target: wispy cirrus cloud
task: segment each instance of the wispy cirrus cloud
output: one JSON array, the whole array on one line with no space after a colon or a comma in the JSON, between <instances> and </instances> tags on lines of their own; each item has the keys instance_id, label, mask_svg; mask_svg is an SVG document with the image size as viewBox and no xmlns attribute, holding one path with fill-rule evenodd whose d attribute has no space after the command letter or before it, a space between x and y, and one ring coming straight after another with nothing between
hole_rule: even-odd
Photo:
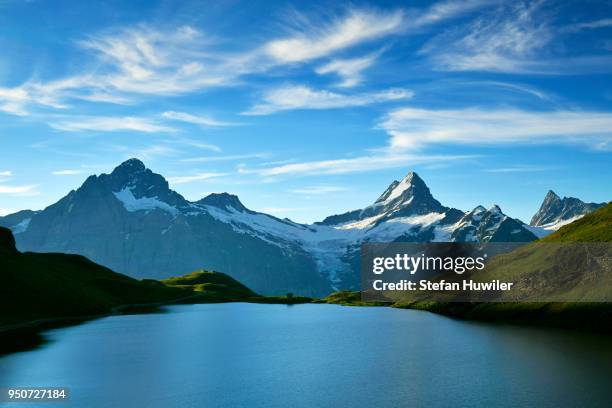
<instances>
[{"instance_id":1,"label":"wispy cirrus cloud","mask_svg":"<svg viewBox=\"0 0 612 408\"><path fill-rule=\"evenodd\" d=\"M342 80L336 85L345 88L353 87L360 84L363 80L362 72L374 64L381 52L378 52L361 57L345 59L335 59L317 68L315 72L321 75L330 74L337 74Z\"/></svg>"},{"instance_id":2,"label":"wispy cirrus cloud","mask_svg":"<svg viewBox=\"0 0 612 408\"><path fill-rule=\"evenodd\" d=\"M334 193L345 192L349 190L347 187L340 186L320 185L315 186L311 186L292 189L288 191L295 194L310 196L311 195L324 195Z\"/></svg>"},{"instance_id":3,"label":"wispy cirrus cloud","mask_svg":"<svg viewBox=\"0 0 612 408\"><path fill-rule=\"evenodd\" d=\"M546 2L542 0L531 2L518 2L500 3L490 12L484 14L464 25L447 30L428 41L421 49L419 54L427 57L435 70L450 71L475 71L527 75L525 74L568 75L580 73L608 73L612 71L612 56L599 54L595 55L572 53L563 41L563 34L589 29L603 28L612 25L612 19L605 19L562 26L555 24L545 6Z\"/></svg>"},{"instance_id":4,"label":"wispy cirrus cloud","mask_svg":"<svg viewBox=\"0 0 612 408\"><path fill-rule=\"evenodd\" d=\"M583 30L589 30L603 28L612 26L612 18L607 18L591 21L571 24L563 28L562 31L569 32L575 32Z\"/></svg>"},{"instance_id":5,"label":"wispy cirrus cloud","mask_svg":"<svg viewBox=\"0 0 612 408\"><path fill-rule=\"evenodd\" d=\"M227 155L217 156L209 156L193 157L181 159L182 162L198 163L207 162L232 161L240 160L259 159L264 159L269 157L272 155L269 153L250 153L246 154Z\"/></svg>"},{"instance_id":6,"label":"wispy cirrus cloud","mask_svg":"<svg viewBox=\"0 0 612 408\"><path fill-rule=\"evenodd\" d=\"M168 182L172 184L183 184L207 180L224 176L228 175L228 173L214 172L202 172L191 175L182 176L168 177Z\"/></svg>"},{"instance_id":7,"label":"wispy cirrus cloud","mask_svg":"<svg viewBox=\"0 0 612 408\"><path fill-rule=\"evenodd\" d=\"M498 145L518 143L531 144L582 144L597 149L607 150L612 148L612 113L602 112L575 111L561 110L545 112L538 112L515 109L491 109L471 108L452 110L440 110L409 108L402 108L391 111L378 125L391 135L390 149L411 149L438 144L491 145Z\"/></svg>"},{"instance_id":8,"label":"wispy cirrus cloud","mask_svg":"<svg viewBox=\"0 0 612 408\"><path fill-rule=\"evenodd\" d=\"M162 117L166 119L184 122L197 125L203 127L222 127L233 126L237 125L236 123L221 121L208 116L200 115L194 115L189 113L172 111L167 111L162 113Z\"/></svg>"},{"instance_id":9,"label":"wispy cirrus cloud","mask_svg":"<svg viewBox=\"0 0 612 408\"><path fill-rule=\"evenodd\" d=\"M452 71L488 71L514 73L541 72L545 71L545 65L541 60L546 58L541 51L554 37L547 20L537 15L542 2L535 2L530 4L514 3L499 7L494 13L478 18L466 26L449 30L429 41L421 50L421 54L428 56L437 69Z\"/></svg>"},{"instance_id":10,"label":"wispy cirrus cloud","mask_svg":"<svg viewBox=\"0 0 612 408\"><path fill-rule=\"evenodd\" d=\"M131 103L134 95L176 95L190 92L207 87L224 85L237 75L236 69L231 69L232 60L219 53L205 52L203 45L207 43L202 33L198 30L186 25L170 29L160 29L145 25L132 27L120 28L91 35L76 43L84 53L83 59L91 62L84 66L94 65L95 69L85 68L84 72L45 82L33 79L13 88L0 88L0 110L19 115L27 115L29 106L40 106L66 109L70 106L64 101L77 100L125 105Z\"/></svg>"},{"instance_id":11,"label":"wispy cirrus cloud","mask_svg":"<svg viewBox=\"0 0 612 408\"><path fill-rule=\"evenodd\" d=\"M50 126L55 129L70 132L93 131L104 132L131 131L148 133L165 132L175 132L174 128L162 125L151 119L139 117L125 116L127 117L106 117L100 116L98 117L77 117L49 123Z\"/></svg>"},{"instance_id":12,"label":"wispy cirrus cloud","mask_svg":"<svg viewBox=\"0 0 612 408\"><path fill-rule=\"evenodd\" d=\"M325 90L318 90L300 85L284 87L272 90L266 93L263 98L263 102L258 103L248 110L242 113L245 115L266 115L282 111L300 109L328 109L363 106L378 103L393 101L410 99L413 95L411 91L403 89L391 89L377 92L353 94L343 94Z\"/></svg>"},{"instance_id":13,"label":"wispy cirrus cloud","mask_svg":"<svg viewBox=\"0 0 612 408\"><path fill-rule=\"evenodd\" d=\"M356 157L314 161L308 161L292 163L276 166L260 168L240 168L238 173L249 174L256 174L264 177L287 176L316 175L346 174L401 167L408 168L417 164L444 162L473 159L475 155L429 155L419 154L389 153L381 152Z\"/></svg>"},{"instance_id":14,"label":"wispy cirrus cloud","mask_svg":"<svg viewBox=\"0 0 612 408\"><path fill-rule=\"evenodd\" d=\"M0 171L0 177L11 177L13 175L12 171L8 170L4 171Z\"/></svg>"},{"instance_id":15,"label":"wispy cirrus cloud","mask_svg":"<svg viewBox=\"0 0 612 408\"><path fill-rule=\"evenodd\" d=\"M65 176L76 175L85 173L85 170L81 169L64 169L66 170L62 170L52 171L51 173L52 175L61 176Z\"/></svg>"},{"instance_id":16,"label":"wispy cirrus cloud","mask_svg":"<svg viewBox=\"0 0 612 408\"><path fill-rule=\"evenodd\" d=\"M298 15L290 21L297 27L288 28L291 33L288 37L269 41L263 48L266 54L281 63L292 63L306 61L322 57L357 44L397 32L404 22L404 13L401 9L389 12L382 11L351 9L345 16L337 17L323 23L319 20L315 22L311 21L304 15Z\"/></svg>"},{"instance_id":17,"label":"wispy cirrus cloud","mask_svg":"<svg viewBox=\"0 0 612 408\"><path fill-rule=\"evenodd\" d=\"M19 186L0 184L0 194L4 194L18 196L31 196L40 194L36 189L37 185L25 185Z\"/></svg>"},{"instance_id":18,"label":"wispy cirrus cloud","mask_svg":"<svg viewBox=\"0 0 612 408\"><path fill-rule=\"evenodd\" d=\"M558 169L558 167L537 165L513 165L515 166L504 167L500 167L487 169L483 170L488 173L516 173L535 172L539 172L553 170Z\"/></svg>"}]
</instances>

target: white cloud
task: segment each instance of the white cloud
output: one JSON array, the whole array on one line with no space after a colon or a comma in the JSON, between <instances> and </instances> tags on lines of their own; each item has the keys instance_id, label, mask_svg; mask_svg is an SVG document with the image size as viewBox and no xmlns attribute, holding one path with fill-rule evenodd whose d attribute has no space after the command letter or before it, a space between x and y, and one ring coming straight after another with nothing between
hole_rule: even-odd
<instances>
[{"instance_id":1,"label":"white cloud","mask_svg":"<svg viewBox=\"0 0 612 408\"><path fill-rule=\"evenodd\" d=\"M79 43L82 47L95 53L99 60L105 63L106 72L96 77L96 81L102 81L100 85L88 84L94 88L111 89L122 92L161 95L174 95L193 91L207 86L222 85L228 80L232 73L218 69L224 64L220 56L205 51L203 46L208 44L201 32L189 26L182 26L172 30L159 30L144 25L90 37Z\"/></svg>"},{"instance_id":2,"label":"white cloud","mask_svg":"<svg viewBox=\"0 0 612 408\"><path fill-rule=\"evenodd\" d=\"M214 178L225 176L227 175L227 173L209 172L202 173L198 173L193 175L169 177L168 182L172 184L183 184L200 181L207 180Z\"/></svg>"},{"instance_id":3,"label":"white cloud","mask_svg":"<svg viewBox=\"0 0 612 408\"><path fill-rule=\"evenodd\" d=\"M171 132L175 131L173 128L159 124L152 120L144 118L134 117L126 116L128 117L79 117L69 120L54 122L48 124L54 129L71 132L90 131L108 132L123 131L131 131L148 133L165 132Z\"/></svg>"},{"instance_id":4,"label":"white cloud","mask_svg":"<svg viewBox=\"0 0 612 408\"><path fill-rule=\"evenodd\" d=\"M513 109L488 110L476 108L453 110L434 110L410 108L400 108L389 113L379 126L387 131L391 136L390 147L397 149L415 148L435 144L464 144L469 145L526 143L585 144L598 149L610 149L612 140L612 113L600 112L568 111L536 112Z\"/></svg>"},{"instance_id":5,"label":"white cloud","mask_svg":"<svg viewBox=\"0 0 612 408\"><path fill-rule=\"evenodd\" d=\"M31 80L13 88L0 88L0 110L17 115L28 115L26 107L32 105L60 108L69 108L63 101L73 99L125 105L131 103L134 94L147 95L176 95L195 91L205 87L225 85L230 82L239 72L237 63L232 56L204 51L204 46L208 44L200 32L188 26L182 26L172 30L157 29L144 25L120 29L90 36L86 39L77 43L83 50L93 55L95 64L82 64L96 66L93 70L47 82ZM80 60L90 62L85 54Z\"/></svg>"},{"instance_id":6,"label":"white cloud","mask_svg":"<svg viewBox=\"0 0 612 408\"><path fill-rule=\"evenodd\" d=\"M242 113L245 115L266 115L280 111L300 109L328 109L350 107L363 106L376 103L408 99L412 97L412 92L404 89L391 89L377 92L356 94L351 95L337 93L325 90L316 90L300 85L298 86L289 86L273 90L264 95L262 103L257 104L247 111Z\"/></svg>"},{"instance_id":7,"label":"white cloud","mask_svg":"<svg viewBox=\"0 0 612 408\"><path fill-rule=\"evenodd\" d=\"M213 144L201 142L201 141L188 138L180 137L174 137L163 141L167 144L174 145L180 145L189 147L193 147L198 149L212 151L217 153L222 151L221 147Z\"/></svg>"},{"instance_id":8,"label":"white cloud","mask_svg":"<svg viewBox=\"0 0 612 408\"><path fill-rule=\"evenodd\" d=\"M278 62L283 63L302 62L322 57L354 46L358 44L394 34L402 33L409 29L419 28L437 23L444 20L456 17L488 4L492 4L490 0L469 0L467 1L444 1L435 4L423 12L414 12L409 15L403 10L381 11L370 9L350 9L344 16L337 16L326 21L312 21L308 17L298 13L290 18L289 23L294 25L289 36L268 42L264 47L266 53Z\"/></svg>"},{"instance_id":9,"label":"white cloud","mask_svg":"<svg viewBox=\"0 0 612 408\"><path fill-rule=\"evenodd\" d=\"M436 37L422 49L421 53L429 56L437 68L452 71L489 71L511 73L546 72L546 67L544 49L554 37L551 29L546 20L535 15L542 2L536 2L527 6L520 3L513 3L508 7L500 7L494 15L487 15L477 19L469 24L466 28L454 29Z\"/></svg>"},{"instance_id":10,"label":"white cloud","mask_svg":"<svg viewBox=\"0 0 612 408\"><path fill-rule=\"evenodd\" d=\"M491 5L497 2L494 0L469 0L457 1L451 0L449 1L442 1L434 4L426 11L418 15L410 21L412 27L418 28L434 24L449 19L455 18L485 6Z\"/></svg>"},{"instance_id":11,"label":"white cloud","mask_svg":"<svg viewBox=\"0 0 612 408\"><path fill-rule=\"evenodd\" d=\"M162 117L172 120L180 121L197 125L204 127L220 127L231 126L236 125L230 122L220 121L215 119L207 116L195 115L183 112L168 111L163 113L162 112Z\"/></svg>"},{"instance_id":12,"label":"white cloud","mask_svg":"<svg viewBox=\"0 0 612 408\"><path fill-rule=\"evenodd\" d=\"M321 75L333 73L341 77L343 79L337 86L347 88L355 86L359 84L363 81L362 71L373 65L380 53L375 53L360 58L342 59L335 59L316 69L316 72Z\"/></svg>"},{"instance_id":13,"label":"white cloud","mask_svg":"<svg viewBox=\"0 0 612 408\"><path fill-rule=\"evenodd\" d=\"M404 20L404 13L400 10L389 12L381 12L370 10L359 10L355 9L349 11L347 15L340 18L335 18L325 23L320 21L311 22L305 17L301 15L294 19L299 26L293 32L291 36L271 41L264 46L265 52L275 60L282 63L301 62L325 56L333 52L348 48L360 43L382 37L397 32L401 27Z\"/></svg>"},{"instance_id":14,"label":"white cloud","mask_svg":"<svg viewBox=\"0 0 612 408\"><path fill-rule=\"evenodd\" d=\"M518 165L514 166L497 168L486 169L485 172L492 173L513 173L534 172L538 172L552 170L557 168L550 166L532 165Z\"/></svg>"},{"instance_id":15,"label":"white cloud","mask_svg":"<svg viewBox=\"0 0 612 408\"><path fill-rule=\"evenodd\" d=\"M602 19L593 21L578 23L569 25L565 27L563 31L570 32L574 32L583 30L588 29L596 29L608 27L612 26L612 18Z\"/></svg>"},{"instance_id":16,"label":"white cloud","mask_svg":"<svg viewBox=\"0 0 612 408\"><path fill-rule=\"evenodd\" d=\"M269 157L271 155L268 153L253 153L249 154L230 155L218 156L213 156L195 157L182 159L181 161L186 162L206 162L229 161L240 160L257 159L261 159Z\"/></svg>"},{"instance_id":17,"label":"white cloud","mask_svg":"<svg viewBox=\"0 0 612 408\"><path fill-rule=\"evenodd\" d=\"M303 195L326 195L332 193L345 192L349 190L348 188L340 186L328 186L325 185L321 186L311 186L289 190L291 193Z\"/></svg>"},{"instance_id":18,"label":"white cloud","mask_svg":"<svg viewBox=\"0 0 612 408\"><path fill-rule=\"evenodd\" d=\"M40 193L35 190L36 185L12 186L4 185L0 184L0 194L3 194L19 196L30 196L37 195Z\"/></svg>"},{"instance_id":19,"label":"white cloud","mask_svg":"<svg viewBox=\"0 0 612 408\"><path fill-rule=\"evenodd\" d=\"M12 171L8 171L8 170L6 171L0 171L0 177L11 177L13 175Z\"/></svg>"},{"instance_id":20,"label":"white cloud","mask_svg":"<svg viewBox=\"0 0 612 408\"><path fill-rule=\"evenodd\" d=\"M383 153L374 154L344 159L337 159L294 163L277 166L255 169L241 168L238 172L248 174L255 174L266 177L293 175L317 175L354 173L391 168L404 167L410 167L416 164L427 163L446 162L458 160L462 160L474 158L476 156L460 155L424 155L387 153Z\"/></svg>"},{"instance_id":21,"label":"white cloud","mask_svg":"<svg viewBox=\"0 0 612 408\"><path fill-rule=\"evenodd\" d=\"M66 170L62 170L54 171L51 172L52 175L63 176L72 175L76 175L81 174L85 172L85 170L67 169Z\"/></svg>"}]
</instances>

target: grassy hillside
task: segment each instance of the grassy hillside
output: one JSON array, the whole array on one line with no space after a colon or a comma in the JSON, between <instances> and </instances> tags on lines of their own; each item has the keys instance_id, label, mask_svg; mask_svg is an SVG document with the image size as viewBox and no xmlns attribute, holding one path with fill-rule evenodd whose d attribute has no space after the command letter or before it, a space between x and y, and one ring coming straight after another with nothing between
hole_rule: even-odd
<instances>
[{"instance_id":1,"label":"grassy hillside","mask_svg":"<svg viewBox=\"0 0 612 408\"><path fill-rule=\"evenodd\" d=\"M202 295L202 299L213 301L225 301L231 298L236 299L242 299L260 296L236 280L226 274L201 270L184 276L170 278L162 281L166 286L191 291L197 294Z\"/></svg>"},{"instance_id":2,"label":"grassy hillside","mask_svg":"<svg viewBox=\"0 0 612 408\"><path fill-rule=\"evenodd\" d=\"M37 319L63 316L81 316L108 313L118 306L129 304L137 304L157 302L165 302L189 296L190 292L177 288L170 288L158 282L142 282L114 272L77 255L56 254L20 253L15 250L13 237L9 230L0 227L0 278L2 282L0 286L0 325L4 325Z\"/></svg>"}]
</instances>

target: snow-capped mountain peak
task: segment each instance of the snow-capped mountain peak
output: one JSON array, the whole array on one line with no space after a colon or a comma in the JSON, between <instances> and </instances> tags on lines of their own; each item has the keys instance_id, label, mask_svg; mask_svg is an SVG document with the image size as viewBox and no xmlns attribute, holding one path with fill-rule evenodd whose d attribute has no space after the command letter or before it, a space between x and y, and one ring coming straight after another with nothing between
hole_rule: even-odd
<instances>
[{"instance_id":1,"label":"snow-capped mountain peak","mask_svg":"<svg viewBox=\"0 0 612 408\"><path fill-rule=\"evenodd\" d=\"M410 172L400 181L395 180L391 184L379 198L375 201L375 205L380 204L387 205L396 202L406 202L411 200L416 195L422 195L431 196L428 188L422 179L414 172Z\"/></svg>"},{"instance_id":2,"label":"snow-capped mountain peak","mask_svg":"<svg viewBox=\"0 0 612 408\"><path fill-rule=\"evenodd\" d=\"M394 180L381 196L375 201L375 204L388 204L400 198L408 199L413 195L405 193L412 193L416 190L423 187L427 188L422 180L415 172L410 172L400 181Z\"/></svg>"}]
</instances>

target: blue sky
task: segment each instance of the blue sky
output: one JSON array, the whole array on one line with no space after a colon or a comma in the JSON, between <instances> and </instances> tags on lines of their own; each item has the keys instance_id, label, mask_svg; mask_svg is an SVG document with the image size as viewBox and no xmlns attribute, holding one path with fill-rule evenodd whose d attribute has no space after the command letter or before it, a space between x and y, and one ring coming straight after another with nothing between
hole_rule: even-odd
<instances>
[{"instance_id":1,"label":"blue sky","mask_svg":"<svg viewBox=\"0 0 612 408\"><path fill-rule=\"evenodd\" d=\"M304 222L371 204L390 182L413 170L419 173L442 204L467 210L479 205L499 204L506 213L528 221L549 189L589 201L609 201L612 190L612 3L608 1L574 1L502 2L480 0L425 2L312 2L32 1L0 0L0 213L44 208L81 184L88 175L108 172L126 158L139 157L151 169L166 176L174 189L193 201L211 192L225 191L237 194L247 207Z\"/></svg>"}]
</instances>

